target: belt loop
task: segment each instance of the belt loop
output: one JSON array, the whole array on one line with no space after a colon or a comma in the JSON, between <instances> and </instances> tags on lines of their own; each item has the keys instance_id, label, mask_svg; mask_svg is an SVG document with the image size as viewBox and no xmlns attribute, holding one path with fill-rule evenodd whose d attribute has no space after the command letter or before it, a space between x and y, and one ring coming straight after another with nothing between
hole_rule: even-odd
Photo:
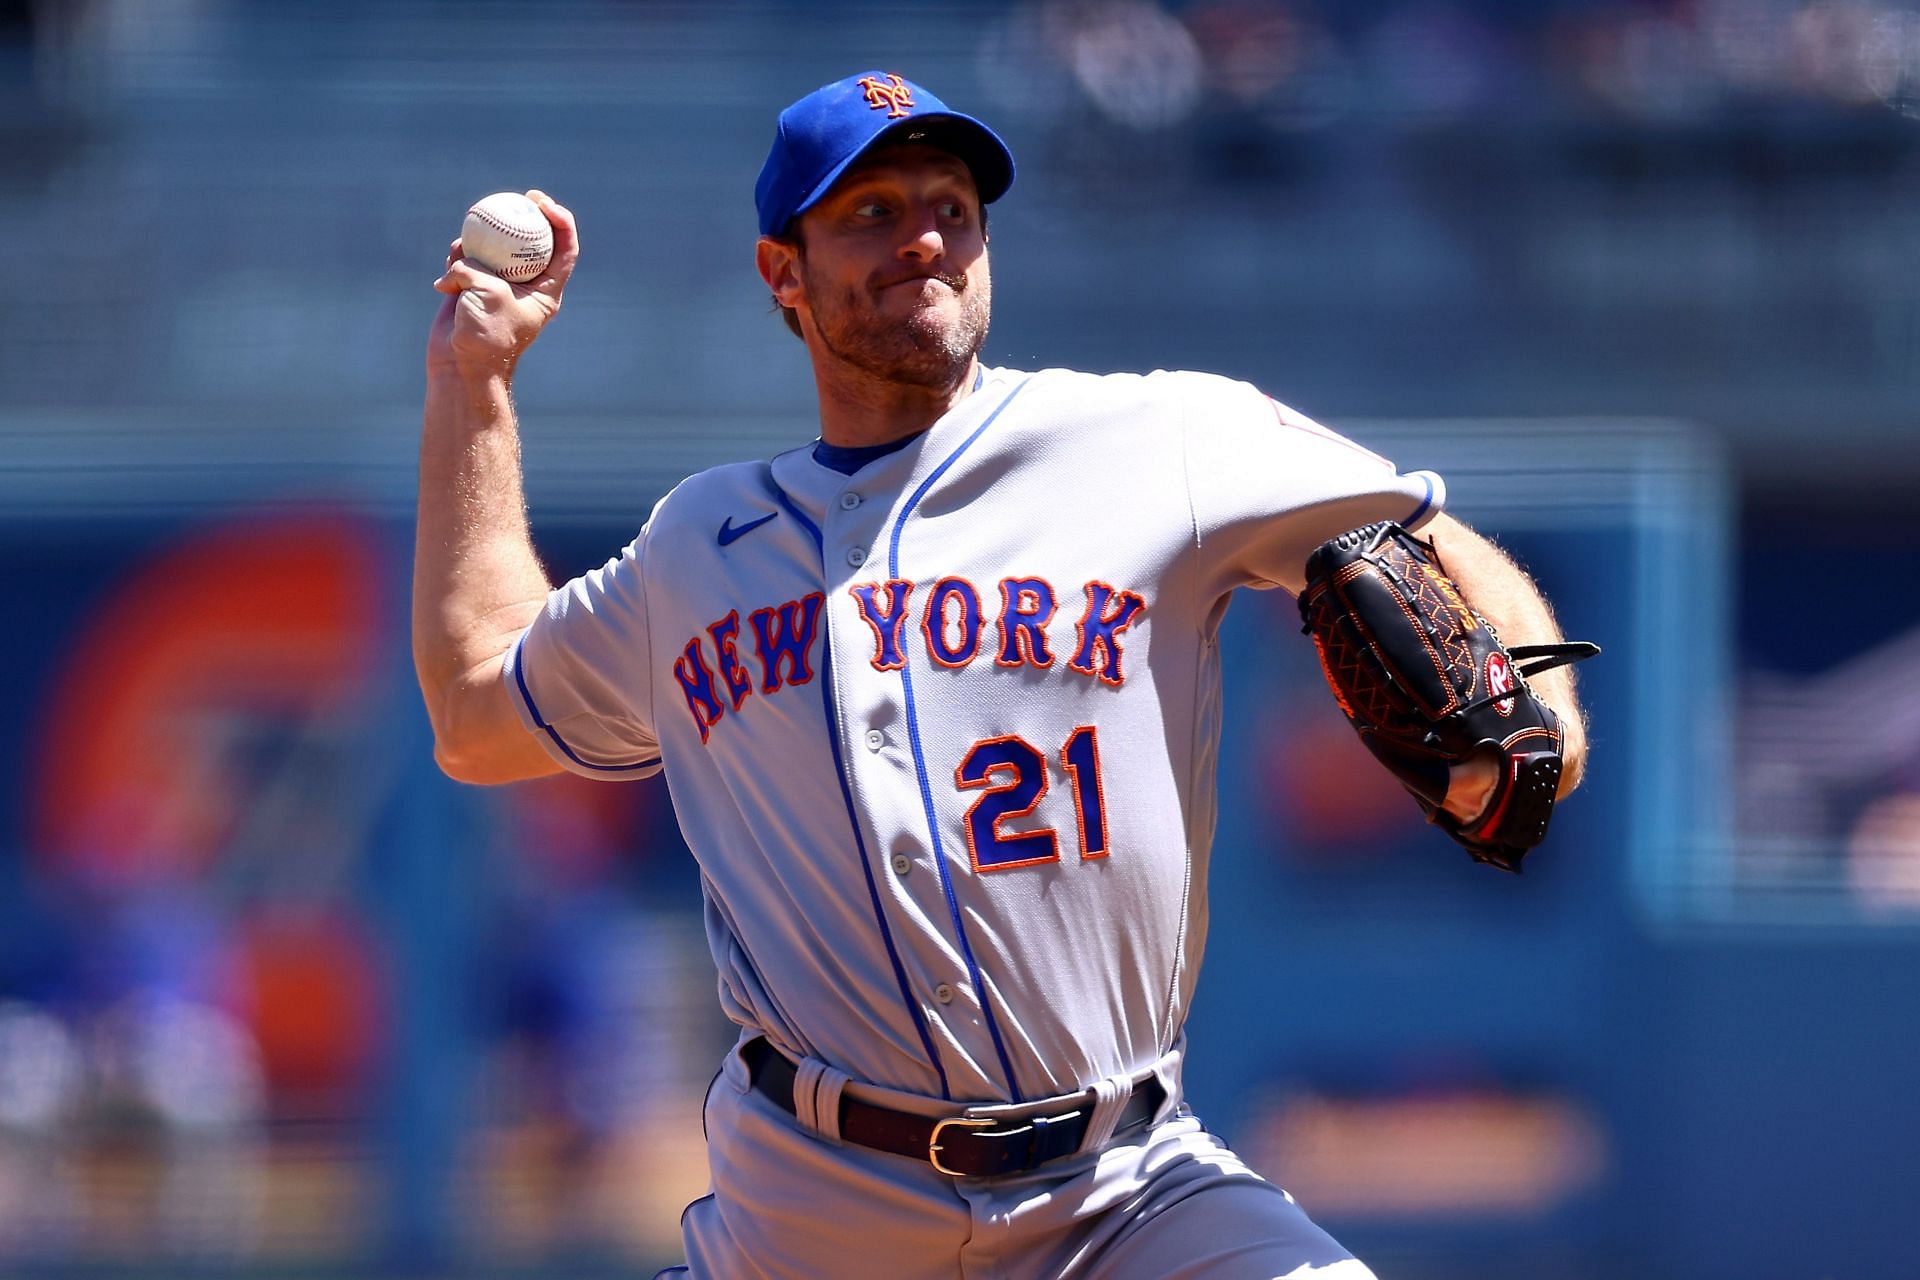
<instances>
[{"instance_id":1,"label":"belt loop","mask_svg":"<svg viewBox=\"0 0 1920 1280\"><path fill-rule=\"evenodd\" d=\"M796 1117L803 1126L830 1139L839 1140L840 1103L844 1087L850 1076L816 1058L806 1057L796 1064L796 1077L793 1090L794 1110Z\"/></svg>"},{"instance_id":2,"label":"belt loop","mask_svg":"<svg viewBox=\"0 0 1920 1280\"><path fill-rule=\"evenodd\" d=\"M1091 1087L1095 1097L1086 1131L1080 1146L1080 1152L1099 1151L1110 1141L1121 1115L1133 1092L1133 1086L1130 1079L1109 1077L1098 1081Z\"/></svg>"}]
</instances>

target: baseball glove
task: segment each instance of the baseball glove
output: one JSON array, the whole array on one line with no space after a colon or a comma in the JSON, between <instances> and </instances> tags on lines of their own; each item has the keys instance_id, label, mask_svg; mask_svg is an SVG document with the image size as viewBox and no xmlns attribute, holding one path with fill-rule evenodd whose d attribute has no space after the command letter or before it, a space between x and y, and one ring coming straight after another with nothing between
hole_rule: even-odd
<instances>
[{"instance_id":1,"label":"baseball glove","mask_svg":"<svg viewBox=\"0 0 1920 1280\"><path fill-rule=\"evenodd\" d=\"M1359 528L1322 544L1309 558L1299 607L1337 701L1368 748L1411 793L1427 816L1480 861L1517 874L1523 857L1545 837L1562 769L1560 728L1556 715L1536 697L1524 678L1599 653L1598 646L1583 642L1504 648L1493 628L1466 603L1440 563L1434 547L1393 522ZM1499 768L1495 788L1480 814L1464 823L1442 808L1453 766L1485 752Z\"/></svg>"}]
</instances>

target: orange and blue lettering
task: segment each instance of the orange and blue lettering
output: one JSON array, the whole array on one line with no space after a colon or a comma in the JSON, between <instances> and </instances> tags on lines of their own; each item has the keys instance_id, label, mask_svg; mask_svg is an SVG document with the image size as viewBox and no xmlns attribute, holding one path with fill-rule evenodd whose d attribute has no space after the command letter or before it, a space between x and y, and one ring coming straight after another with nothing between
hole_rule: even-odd
<instances>
[{"instance_id":1,"label":"orange and blue lettering","mask_svg":"<svg viewBox=\"0 0 1920 1280\"><path fill-rule=\"evenodd\" d=\"M739 632L738 611L734 610L723 619L707 627L718 655L719 675L728 692L732 708L737 711L752 689L751 677L740 661L735 642Z\"/></svg>"},{"instance_id":2,"label":"orange and blue lettering","mask_svg":"<svg viewBox=\"0 0 1920 1280\"><path fill-rule=\"evenodd\" d=\"M858 605L862 619L874 630L876 649L871 663L876 670L886 671L904 669L903 634L908 612L908 602L913 585L910 581L892 579L883 584L867 583L854 586L849 590ZM884 608L876 595L883 590L885 594Z\"/></svg>"},{"instance_id":3,"label":"orange and blue lettering","mask_svg":"<svg viewBox=\"0 0 1920 1280\"><path fill-rule=\"evenodd\" d=\"M963 578L947 577L936 582L931 590L923 619L923 625L930 656L937 664L948 667L965 667L978 653L982 616L979 594L972 584ZM948 601L957 601L960 607L958 617L959 638L957 644L949 644Z\"/></svg>"},{"instance_id":4,"label":"orange and blue lettering","mask_svg":"<svg viewBox=\"0 0 1920 1280\"><path fill-rule=\"evenodd\" d=\"M1002 609L1000 617L1001 643L996 663L1002 667L1014 667L1027 663L1040 668L1050 667L1054 659L1044 629L1053 617L1057 607L1053 589L1046 580L1037 578L1004 578L999 585L1002 598Z\"/></svg>"},{"instance_id":5,"label":"orange and blue lettering","mask_svg":"<svg viewBox=\"0 0 1920 1280\"><path fill-rule=\"evenodd\" d=\"M784 686L780 668L784 664L787 672L784 683L794 685L807 684L813 677L810 656L819 611L824 598L823 593L815 592L797 601L787 601L776 608L755 609L750 616L763 675L761 692L771 694Z\"/></svg>"},{"instance_id":6,"label":"orange and blue lettering","mask_svg":"<svg viewBox=\"0 0 1920 1280\"><path fill-rule=\"evenodd\" d=\"M963 791L977 789L983 791L967 811L964 828L972 867L978 873L1059 861L1057 834L1051 827L1018 833L1005 830L1001 823L1031 816L1049 787L1046 757L1017 735L976 742L956 769L956 786Z\"/></svg>"},{"instance_id":7,"label":"orange and blue lettering","mask_svg":"<svg viewBox=\"0 0 1920 1280\"><path fill-rule=\"evenodd\" d=\"M689 641L682 656L674 661L673 674L683 693L690 713L693 717L703 744L707 741L711 728L724 716L725 708L716 695L711 671L707 664L698 636Z\"/></svg>"},{"instance_id":8,"label":"orange and blue lettering","mask_svg":"<svg viewBox=\"0 0 1920 1280\"><path fill-rule=\"evenodd\" d=\"M1144 599L1136 593L1119 589L1095 580L1086 584L1087 608L1077 626L1078 642L1069 666L1082 674L1096 676L1103 682L1115 686L1123 684L1122 651L1118 637L1146 607Z\"/></svg>"}]
</instances>

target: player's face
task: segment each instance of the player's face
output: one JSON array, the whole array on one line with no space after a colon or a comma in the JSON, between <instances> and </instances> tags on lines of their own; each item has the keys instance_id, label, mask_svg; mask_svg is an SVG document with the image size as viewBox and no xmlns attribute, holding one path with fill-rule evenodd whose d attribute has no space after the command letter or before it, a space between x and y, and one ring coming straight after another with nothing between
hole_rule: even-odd
<instances>
[{"instance_id":1,"label":"player's face","mask_svg":"<svg viewBox=\"0 0 1920 1280\"><path fill-rule=\"evenodd\" d=\"M830 192L801 218L793 270L798 289L793 301L812 340L828 356L888 381L939 389L949 388L965 376L988 331L991 293L985 235L977 192L969 170L958 158L930 146L888 147L841 178Z\"/></svg>"}]
</instances>

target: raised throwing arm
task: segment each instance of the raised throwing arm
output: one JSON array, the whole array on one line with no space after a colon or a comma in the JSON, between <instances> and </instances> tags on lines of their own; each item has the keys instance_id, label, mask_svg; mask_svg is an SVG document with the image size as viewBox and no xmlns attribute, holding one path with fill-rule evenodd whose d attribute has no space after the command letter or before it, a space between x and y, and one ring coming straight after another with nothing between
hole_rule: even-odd
<instances>
[{"instance_id":1,"label":"raised throwing arm","mask_svg":"<svg viewBox=\"0 0 1920 1280\"><path fill-rule=\"evenodd\" d=\"M563 288L578 258L578 238L573 215L541 192L528 192L554 227L554 254L546 273L516 286L462 259L457 239L449 248L446 270L433 286L445 296L429 334L412 601L412 640L416 671L435 736L435 759L452 778L475 783L507 782L555 773L560 768L519 721L501 679L501 660L519 633L540 613L551 585L532 548L525 510L518 429L510 390L517 361L559 308Z\"/></svg>"}]
</instances>

